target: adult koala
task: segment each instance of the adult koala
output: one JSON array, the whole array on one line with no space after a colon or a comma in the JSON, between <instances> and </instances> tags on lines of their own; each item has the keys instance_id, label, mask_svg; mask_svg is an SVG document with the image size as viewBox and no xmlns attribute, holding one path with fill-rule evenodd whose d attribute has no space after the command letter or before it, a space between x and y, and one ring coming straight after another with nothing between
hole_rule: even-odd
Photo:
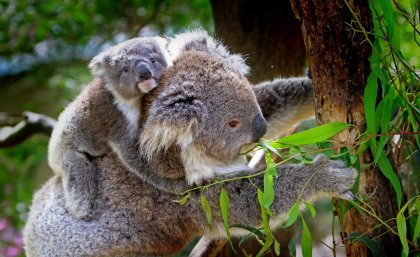
<instances>
[{"instance_id":1,"label":"adult koala","mask_svg":"<svg viewBox=\"0 0 420 257\"><path fill-rule=\"evenodd\" d=\"M65 209L62 179L54 176L35 196L24 234L27 257L40 256L164 256L178 252L194 237L204 235L210 238L226 236L219 208L219 197L221 186L213 186L202 192L192 191L189 200L182 206L172 201L180 197L175 193L189 187L191 183L199 183L218 174L246 167L238 154L242 146L258 141L266 131L267 126L253 90L236 64L205 47L204 51L188 50L182 51L172 66L163 73L158 87L144 98L145 119L141 134L141 165L145 174L135 174L129 171L113 152L92 160L99 167L97 206L99 215L97 219L86 221L75 218ZM275 183L276 197L271 210L277 215L275 224L280 220L297 199L298 195L305 201L310 200L321 193L333 195L339 197L347 193L355 180L355 171L336 161L331 161L319 156L312 165L284 165L278 167L279 176ZM224 183L223 187L230 196L229 224L239 223L259 226L260 220L256 186L263 187L262 176L247 180L238 180ZM201 194L208 198L213 214L213 224L209 225L200 205ZM232 228L231 234L241 234L240 229Z\"/></svg>"}]
</instances>

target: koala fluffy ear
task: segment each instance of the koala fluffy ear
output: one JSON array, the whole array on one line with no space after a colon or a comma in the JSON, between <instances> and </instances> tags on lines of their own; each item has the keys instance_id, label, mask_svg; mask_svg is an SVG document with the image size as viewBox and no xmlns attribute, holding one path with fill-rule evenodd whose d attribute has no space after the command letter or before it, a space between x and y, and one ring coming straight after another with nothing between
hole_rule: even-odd
<instances>
[{"instance_id":1,"label":"koala fluffy ear","mask_svg":"<svg viewBox=\"0 0 420 257\"><path fill-rule=\"evenodd\" d=\"M153 37L153 38L157 43L160 49L160 50L164 50L158 52L162 52L163 55L168 65L168 66L172 65L172 61L173 59L171 55L169 53L167 49L169 39L165 37L157 36Z\"/></svg>"},{"instance_id":2,"label":"koala fluffy ear","mask_svg":"<svg viewBox=\"0 0 420 257\"><path fill-rule=\"evenodd\" d=\"M96 56L90 61L89 66L88 66L93 76L94 75L96 77L100 77L100 78L106 75L106 66L108 63L110 59L108 52L109 51L106 51L101 53Z\"/></svg>"},{"instance_id":3,"label":"koala fluffy ear","mask_svg":"<svg viewBox=\"0 0 420 257\"><path fill-rule=\"evenodd\" d=\"M232 65L238 69L242 74L246 75L249 73L250 69L248 65L246 65L244 58L239 54L231 54L228 50L222 43L208 35L207 31L201 30L195 30L179 34L169 41L168 49L171 54L173 59L179 56L182 52L187 51L200 51L212 53L217 55L228 61Z\"/></svg>"},{"instance_id":4,"label":"koala fluffy ear","mask_svg":"<svg viewBox=\"0 0 420 257\"><path fill-rule=\"evenodd\" d=\"M192 142L193 137L196 130L196 125L207 117L207 111L204 104L198 96L193 90L188 89L194 86L185 83L181 86L177 85L171 85L161 94L154 100L150 109L148 117L145 123L141 138L140 144L145 154L149 159L153 158L154 154L162 150L166 150L174 144L182 148L188 147Z\"/></svg>"}]
</instances>

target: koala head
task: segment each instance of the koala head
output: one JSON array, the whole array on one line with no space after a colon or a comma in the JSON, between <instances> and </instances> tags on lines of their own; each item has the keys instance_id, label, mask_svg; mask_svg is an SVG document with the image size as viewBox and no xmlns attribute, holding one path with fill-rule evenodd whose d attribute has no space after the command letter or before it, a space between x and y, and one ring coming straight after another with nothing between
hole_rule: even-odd
<instances>
[{"instance_id":1,"label":"koala head","mask_svg":"<svg viewBox=\"0 0 420 257\"><path fill-rule=\"evenodd\" d=\"M213 53L192 50L181 53L171 66L164 71L158 87L154 90L154 98L150 106L141 136L142 151L150 160L160 151L164 151L174 146L179 148L182 161L188 182L198 184L204 179L219 174L237 171L246 167L245 159L240 155L241 147L257 142L267 131L267 124L263 117L255 95L244 74L225 59Z\"/></svg>"},{"instance_id":2,"label":"koala head","mask_svg":"<svg viewBox=\"0 0 420 257\"><path fill-rule=\"evenodd\" d=\"M160 37L142 37L128 40L111 47L93 58L90 63L89 66L93 75L104 80L108 88L122 99L129 100L148 92L156 86L157 82L161 75L163 69L167 67L170 61L169 55L165 48L166 40Z\"/></svg>"}]
</instances>

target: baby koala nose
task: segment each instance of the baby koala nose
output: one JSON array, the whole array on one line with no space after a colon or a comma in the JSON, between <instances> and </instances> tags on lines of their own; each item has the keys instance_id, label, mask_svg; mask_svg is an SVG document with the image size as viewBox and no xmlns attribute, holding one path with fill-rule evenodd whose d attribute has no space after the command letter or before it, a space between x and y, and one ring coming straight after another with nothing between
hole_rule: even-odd
<instances>
[{"instance_id":1,"label":"baby koala nose","mask_svg":"<svg viewBox=\"0 0 420 257\"><path fill-rule=\"evenodd\" d=\"M260 113L254 119L252 123L254 130L254 135L253 142L257 142L258 140L264 136L267 131L267 124L265 120Z\"/></svg>"},{"instance_id":2,"label":"baby koala nose","mask_svg":"<svg viewBox=\"0 0 420 257\"><path fill-rule=\"evenodd\" d=\"M152 73L148 66L143 62L141 62L136 65L136 67L137 71L141 80L147 80L152 78Z\"/></svg>"}]
</instances>

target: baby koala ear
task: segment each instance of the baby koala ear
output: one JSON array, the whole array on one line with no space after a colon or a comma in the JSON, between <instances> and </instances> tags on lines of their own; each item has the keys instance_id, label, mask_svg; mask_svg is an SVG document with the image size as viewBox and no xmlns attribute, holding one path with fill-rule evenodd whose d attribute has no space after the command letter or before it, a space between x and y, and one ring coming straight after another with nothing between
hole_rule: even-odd
<instances>
[{"instance_id":1,"label":"baby koala ear","mask_svg":"<svg viewBox=\"0 0 420 257\"><path fill-rule=\"evenodd\" d=\"M106 73L106 66L109 64L110 58L108 51L103 51L105 52L102 52L93 58L92 59L89 64L89 66L88 66L93 76L101 78L104 77Z\"/></svg>"},{"instance_id":2,"label":"baby koala ear","mask_svg":"<svg viewBox=\"0 0 420 257\"><path fill-rule=\"evenodd\" d=\"M246 65L244 58L239 54L232 54L228 51L227 47L217 40L209 35L205 30L193 30L195 31L190 31L179 34L170 40L168 47L170 53L174 59L178 57L182 52L187 51L199 51L211 53L215 54L221 57L226 60L243 74L246 75L249 73L250 69L248 65Z\"/></svg>"},{"instance_id":3,"label":"baby koala ear","mask_svg":"<svg viewBox=\"0 0 420 257\"><path fill-rule=\"evenodd\" d=\"M171 66L173 58L172 57L168 51L167 46L168 46L169 38L158 36L154 36L153 38L157 44L158 48L156 52L161 52L166 61L168 66Z\"/></svg>"}]
</instances>

